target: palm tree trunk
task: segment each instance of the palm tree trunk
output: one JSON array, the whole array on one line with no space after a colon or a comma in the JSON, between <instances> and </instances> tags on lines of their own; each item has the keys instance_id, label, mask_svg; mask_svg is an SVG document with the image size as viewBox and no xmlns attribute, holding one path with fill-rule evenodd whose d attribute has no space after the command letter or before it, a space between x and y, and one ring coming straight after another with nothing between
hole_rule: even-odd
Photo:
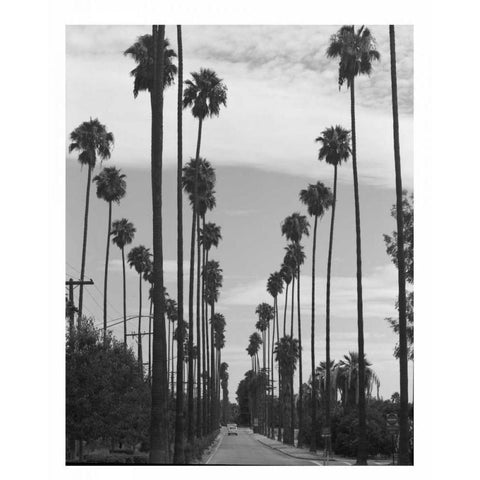
<instances>
[{"instance_id":1,"label":"palm tree trunk","mask_svg":"<svg viewBox=\"0 0 480 480\"><path fill-rule=\"evenodd\" d=\"M85 271L86 250L87 242L88 221L89 205L90 192L92 167L89 163L88 170L87 182L86 195L85 210L84 221L83 242L82 249L81 270L80 277L79 302L77 324L79 326L83 311L83 283Z\"/></svg>"},{"instance_id":2,"label":"palm tree trunk","mask_svg":"<svg viewBox=\"0 0 480 480\"><path fill-rule=\"evenodd\" d=\"M316 452L316 393L315 370L315 269L316 247L317 228L318 216L315 216L313 241L312 256L312 283L311 326L311 375L312 379L311 400L311 417L312 421L311 434L310 451Z\"/></svg>"},{"instance_id":3,"label":"palm tree trunk","mask_svg":"<svg viewBox=\"0 0 480 480\"><path fill-rule=\"evenodd\" d=\"M353 177L354 183L355 213L356 235L356 254L357 298L357 314L358 336L359 372L359 428L358 426L359 437L357 457L357 465L367 465L366 424L365 387L365 368L364 345L363 303L362 288L362 270L361 247L361 237L360 214L358 180L356 150L355 106L355 95L354 78L352 78L350 89L351 99L352 150Z\"/></svg>"},{"instance_id":4,"label":"palm tree trunk","mask_svg":"<svg viewBox=\"0 0 480 480\"><path fill-rule=\"evenodd\" d=\"M103 319L104 333L103 337L104 345L106 345L107 333L107 296L108 274L108 269L109 253L111 229L112 204L113 203L108 202L109 213L108 214L107 242L106 251L105 269L104 280L104 291L103 314Z\"/></svg>"},{"instance_id":5,"label":"palm tree trunk","mask_svg":"<svg viewBox=\"0 0 480 480\"><path fill-rule=\"evenodd\" d=\"M168 385L166 353L165 309L163 267L162 194L163 127L163 80L164 64L163 57L165 33L165 25L160 25L157 29L154 25L152 31L154 42L154 80L153 85L154 109L152 113L152 155L151 168L152 190L153 224L153 299L154 309L152 371L152 398L150 436L150 463L156 464L168 462L168 445L165 433L168 429Z\"/></svg>"},{"instance_id":6,"label":"palm tree trunk","mask_svg":"<svg viewBox=\"0 0 480 480\"><path fill-rule=\"evenodd\" d=\"M171 362L173 365L173 358L171 361L171 356L173 356L171 346L170 339L171 341L171 323L169 319L167 318L168 327L167 334L167 378L170 379L171 366ZM172 393L171 389L169 389L170 391L170 395L172 395Z\"/></svg>"},{"instance_id":7,"label":"palm tree trunk","mask_svg":"<svg viewBox=\"0 0 480 480\"><path fill-rule=\"evenodd\" d=\"M274 343L276 327L276 310L277 306L276 297L274 297L274 315L272 333L270 349L270 364L271 380L270 411L269 418L270 416L270 423L271 437L273 438L275 437L274 432L274 396L275 392L274 377L274 362L273 357Z\"/></svg>"},{"instance_id":8,"label":"palm tree trunk","mask_svg":"<svg viewBox=\"0 0 480 480\"><path fill-rule=\"evenodd\" d=\"M213 432L215 428L215 359L214 336L213 320L214 314L214 306L215 302L212 302L211 309L210 337L211 356L210 381L210 431Z\"/></svg>"},{"instance_id":9,"label":"palm tree trunk","mask_svg":"<svg viewBox=\"0 0 480 480\"><path fill-rule=\"evenodd\" d=\"M201 258L200 233L200 217L197 213L197 293L196 297L197 301L196 322L197 338L197 394L196 411L197 409L196 420L196 435L199 439L202 434L201 393L201 360L202 356L201 347L201 333L200 318L201 314L200 310L201 306L200 279Z\"/></svg>"},{"instance_id":10,"label":"palm tree trunk","mask_svg":"<svg viewBox=\"0 0 480 480\"><path fill-rule=\"evenodd\" d=\"M292 276L292 282L291 301L291 330L290 335L293 340L294 330L294 303L295 283L295 273L293 273Z\"/></svg>"},{"instance_id":11,"label":"palm tree trunk","mask_svg":"<svg viewBox=\"0 0 480 480\"><path fill-rule=\"evenodd\" d=\"M298 322L299 356L299 380L298 417L299 430L298 437L298 446L299 448L303 446L303 382L302 351L301 328L300 298L300 266L299 264L297 275L298 275L297 286L297 302Z\"/></svg>"},{"instance_id":12,"label":"palm tree trunk","mask_svg":"<svg viewBox=\"0 0 480 480\"><path fill-rule=\"evenodd\" d=\"M204 436L207 432L207 380L205 376L206 372L206 357L206 352L205 333L206 311L207 305L205 301L205 280L202 274L202 317L201 321L202 327L202 433ZM202 272L205 267L206 261L206 253L205 246L202 244ZM202 219L202 228L205 229L205 217L203 214Z\"/></svg>"},{"instance_id":13,"label":"palm tree trunk","mask_svg":"<svg viewBox=\"0 0 480 480\"><path fill-rule=\"evenodd\" d=\"M138 344L137 349L138 347L138 356L137 354L138 359L140 374L143 378L143 368L142 345L141 325L142 305L142 275L140 272L139 277L139 306L138 329L138 335L137 340Z\"/></svg>"},{"instance_id":14,"label":"palm tree trunk","mask_svg":"<svg viewBox=\"0 0 480 480\"><path fill-rule=\"evenodd\" d=\"M124 328L124 345L125 351L127 348L127 327L126 306L126 278L125 263L124 248L123 245L121 249L122 255L122 261L123 283L123 306Z\"/></svg>"},{"instance_id":15,"label":"palm tree trunk","mask_svg":"<svg viewBox=\"0 0 480 480\"><path fill-rule=\"evenodd\" d=\"M325 397L325 411L326 427L331 428L331 423L330 403L331 395L330 368L330 303L331 281L331 269L333 245L333 239L335 215L336 203L337 177L337 165L334 165L334 172L333 199L329 241L329 245L327 265L327 275L326 298L326 384L325 388L327 393Z\"/></svg>"},{"instance_id":16,"label":"palm tree trunk","mask_svg":"<svg viewBox=\"0 0 480 480\"><path fill-rule=\"evenodd\" d=\"M408 347L407 340L405 267L404 244L404 227L402 197L402 183L400 153L397 90L395 38L394 24L389 26L391 69L393 126L396 188L396 210L397 232L398 298L399 324L399 350L400 384L399 447L399 465L408 465L410 462L408 450L409 439L408 410Z\"/></svg>"},{"instance_id":17,"label":"palm tree trunk","mask_svg":"<svg viewBox=\"0 0 480 480\"><path fill-rule=\"evenodd\" d=\"M178 316L177 320L178 324L177 337L177 377L176 400L175 427L175 438L173 464L185 464L184 445L184 387L183 383L184 359L184 339L183 316L183 210L182 187L182 175L183 153L182 144L183 80L183 55L181 26L177 24L178 62L177 131L177 290Z\"/></svg>"},{"instance_id":18,"label":"palm tree trunk","mask_svg":"<svg viewBox=\"0 0 480 480\"><path fill-rule=\"evenodd\" d=\"M295 412L294 391L294 383L293 379L294 375L292 373L289 380L290 384L290 409L291 413L290 422L290 439L289 444L294 445L295 443L294 436L295 416Z\"/></svg>"},{"instance_id":19,"label":"palm tree trunk","mask_svg":"<svg viewBox=\"0 0 480 480\"><path fill-rule=\"evenodd\" d=\"M193 380L193 343L194 331L193 314L194 316L193 307L194 283L195 246L196 214L196 207L194 202L192 216L192 231L191 236L190 259L189 297L189 325L188 348L188 368L187 391L187 443L193 445L194 428L193 424L194 418Z\"/></svg>"},{"instance_id":20,"label":"palm tree trunk","mask_svg":"<svg viewBox=\"0 0 480 480\"><path fill-rule=\"evenodd\" d=\"M152 355L151 357L152 351L152 318L153 302L151 297L150 302L149 314L148 347L148 376L150 384L151 384L152 379L151 375L152 359Z\"/></svg>"},{"instance_id":21,"label":"palm tree trunk","mask_svg":"<svg viewBox=\"0 0 480 480\"><path fill-rule=\"evenodd\" d=\"M283 335L284 336L286 336L286 319L287 311L288 295L288 291L289 285L287 282L286 287L285 296L284 315Z\"/></svg>"}]
</instances>

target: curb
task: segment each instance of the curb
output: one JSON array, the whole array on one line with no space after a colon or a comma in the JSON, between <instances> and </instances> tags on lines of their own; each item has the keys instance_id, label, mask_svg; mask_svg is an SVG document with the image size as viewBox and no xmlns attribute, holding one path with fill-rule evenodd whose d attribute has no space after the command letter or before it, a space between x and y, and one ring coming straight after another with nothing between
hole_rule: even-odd
<instances>
[{"instance_id":1,"label":"curb","mask_svg":"<svg viewBox=\"0 0 480 480\"><path fill-rule=\"evenodd\" d=\"M313 459L309 457L294 455L285 451L281 449L264 442L258 438L255 438L258 442L265 446L269 447L271 449L284 454L293 458L312 461L312 462L317 461L323 461L323 457L322 459L321 457ZM336 460L330 457L328 461L336 461Z\"/></svg>"},{"instance_id":2,"label":"curb","mask_svg":"<svg viewBox=\"0 0 480 480\"><path fill-rule=\"evenodd\" d=\"M220 431L213 443L214 446L216 442L216 445L213 451L209 456L207 460L206 460L204 464L207 465L208 465L210 461L216 453L222 441L224 434Z\"/></svg>"}]
</instances>

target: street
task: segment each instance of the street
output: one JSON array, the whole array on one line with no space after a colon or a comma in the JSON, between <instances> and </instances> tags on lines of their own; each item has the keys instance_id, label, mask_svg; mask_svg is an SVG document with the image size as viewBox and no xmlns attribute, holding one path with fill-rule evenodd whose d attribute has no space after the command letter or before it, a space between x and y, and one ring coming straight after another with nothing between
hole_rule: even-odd
<instances>
[{"instance_id":1,"label":"street","mask_svg":"<svg viewBox=\"0 0 480 480\"><path fill-rule=\"evenodd\" d=\"M314 461L303 459L294 458L265 446L256 440L250 429L242 428L238 428L238 436L233 435L229 436L226 433L226 429L222 427L222 436L218 447L207 460L205 464L212 465L290 465L296 466L307 465L313 466L319 464Z\"/></svg>"}]
</instances>

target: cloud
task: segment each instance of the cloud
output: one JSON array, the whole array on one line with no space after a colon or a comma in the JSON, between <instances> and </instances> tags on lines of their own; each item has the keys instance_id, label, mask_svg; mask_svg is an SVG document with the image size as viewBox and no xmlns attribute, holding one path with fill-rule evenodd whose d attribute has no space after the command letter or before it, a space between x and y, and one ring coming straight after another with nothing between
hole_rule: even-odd
<instances>
[{"instance_id":1,"label":"cloud","mask_svg":"<svg viewBox=\"0 0 480 480\"><path fill-rule=\"evenodd\" d=\"M219 119L208 120L204 125L202 152L213 163L219 165L246 165L269 171L280 171L291 175L306 174L314 178L331 169L317 160L318 146L314 140L324 128L337 123L350 128L349 92L344 89L338 91L336 63L327 59L324 54L330 36L338 27L296 27L280 26L225 27L219 26L201 27L189 26L184 28L185 75L202 67L214 68L228 86L227 108L223 109ZM67 133L88 117L98 117L115 134L116 142L112 157L117 163L149 169L150 143L150 117L148 96L144 92L134 99L132 93L132 80L129 74L135 63L121 54L139 35L150 32L150 27L134 27L76 26L67 28ZM394 180L388 30L386 26L372 27L383 60L375 65L372 77L363 77L356 81L358 170L361 181L372 186L394 186ZM400 126L403 181L407 188L413 184L413 28L397 27L397 60L400 114ZM164 167L174 166L176 159L176 87L165 91L164 127ZM183 132L185 160L194 153L197 124L190 114L185 111ZM352 183L351 165L350 161L339 173L341 181ZM174 27L167 27L167 35L174 39Z\"/></svg>"}]
</instances>

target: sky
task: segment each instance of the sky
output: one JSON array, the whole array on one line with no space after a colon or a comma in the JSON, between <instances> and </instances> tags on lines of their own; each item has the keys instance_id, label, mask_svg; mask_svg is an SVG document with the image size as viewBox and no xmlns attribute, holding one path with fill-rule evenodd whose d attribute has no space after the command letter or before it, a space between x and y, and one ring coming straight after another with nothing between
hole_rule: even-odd
<instances>
[{"instance_id":1,"label":"sky","mask_svg":"<svg viewBox=\"0 0 480 480\"><path fill-rule=\"evenodd\" d=\"M255 330L255 305L271 299L265 289L267 277L280 267L286 242L280 231L281 221L292 212L308 213L298 199L299 190L319 180L332 187L333 168L317 160L319 145L314 142L324 128L338 124L350 129L349 91L337 87L337 62L327 59L324 53L337 26L189 26L183 27L184 77L204 66L215 70L228 87L227 105L217 118L206 120L203 130L201 154L217 169L216 207L206 218L221 226L223 240L210 256L220 262L225 279L216 310L226 316L226 345L221 358L229 364L230 400L234 400L237 385L251 364L246 350L249 335ZM133 245L151 246L150 113L148 94L142 93L134 100L132 79L128 74L136 65L122 53L140 35L152 32L149 26L69 26L66 31L66 134L87 119L97 117L116 137L111 159L102 166L115 165L126 174L127 196L113 208L113 219L125 217L134 223L137 230ZM384 318L395 316L396 271L385 251L383 235L396 229L390 210L395 201L388 26L370 26L382 59L374 65L373 75L356 80L358 165L361 213L365 338L365 353L381 382L380 393L385 399L399 389L398 362L392 357L396 338ZM331 355L337 360L357 347L355 257L355 230L351 161L340 167L333 251L331 313ZM166 90L164 112L164 267L167 290L176 298L176 85ZM413 189L413 27L396 27L397 69L400 118L400 142L404 188ZM107 204L97 198L92 187L85 277L94 279L95 285L84 289L85 313L94 317L98 325L102 324L103 282L107 228ZM76 154L66 154L66 278L79 276L87 170L79 165ZM330 213L319 222L317 246L316 303L316 361L324 360L326 266ZM311 272L312 237L303 240L307 257L301 277L301 307L304 381L310 372ZM111 246L109 269L109 322L122 317L121 255L117 247ZM197 124L188 111L184 111L184 162L194 155ZM127 268L127 311L134 316L138 311L138 274ZM188 261L191 209L186 201L184 205L184 256ZM167 25L165 33L176 50L176 28ZM121 324L111 330L121 339ZM131 320L128 329L135 332L136 320ZM143 307L146 313L149 304L145 293ZM283 310L283 297L278 304Z\"/></svg>"}]
</instances>

